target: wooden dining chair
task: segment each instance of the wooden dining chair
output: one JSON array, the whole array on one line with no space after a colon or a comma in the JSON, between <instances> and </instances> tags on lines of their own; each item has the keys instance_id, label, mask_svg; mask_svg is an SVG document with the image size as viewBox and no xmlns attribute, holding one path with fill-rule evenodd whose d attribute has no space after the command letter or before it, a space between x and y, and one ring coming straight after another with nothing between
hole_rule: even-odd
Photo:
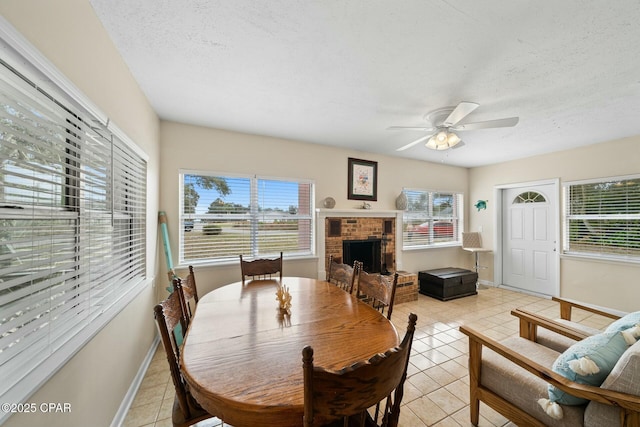
<instances>
[{"instance_id":1,"label":"wooden dining chair","mask_svg":"<svg viewBox=\"0 0 640 427\"><path fill-rule=\"evenodd\" d=\"M180 353L180 342L182 337L178 338L176 334L186 330L185 318L179 294L177 288L168 298L155 306L154 313L158 329L166 354L175 390L174 402L172 412L172 422L174 427L186 427L213 416L200 407L191 395L183 378L179 367Z\"/></svg>"},{"instance_id":2,"label":"wooden dining chair","mask_svg":"<svg viewBox=\"0 0 640 427\"><path fill-rule=\"evenodd\" d=\"M355 261L353 266L347 265L349 264L338 263L333 260L333 255L330 255L327 273L327 281L335 285L349 293L353 292L355 280L361 266L360 261Z\"/></svg>"},{"instance_id":3,"label":"wooden dining chair","mask_svg":"<svg viewBox=\"0 0 640 427\"><path fill-rule=\"evenodd\" d=\"M367 303L382 313L386 315L387 319L391 319L397 284L398 276L396 272L392 277L374 273L369 274L360 268L358 276L357 289L356 295L363 301Z\"/></svg>"},{"instance_id":4,"label":"wooden dining chair","mask_svg":"<svg viewBox=\"0 0 640 427\"><path fill-rule=\"evenodd\" d=\"M181 289L179 292L183 306L183 310L187 325L189 324L197 306L199 299L193 266L188 266L189 274L183 279L175 276L173 280L174 289L176 289L176 284L179 284Z\"/></svg>"},{"instance_id":5,"label":"wooden dining chair","mask_svg":"<svg viewBox=\"0 0 640 427\"><path fill-rule=\"evenodd\" d=\"M242 255L240 255L240 262L242 278L242 282L244 283L247 276L251 277L252 280L257 279L263 279L272 278L273 275L279 273L280 280L282 280L283 274L282 270L283 268L283 254L281 251L279 258L271 259L257 259L250 261L245 261Z\"/></svg>"},{"instance_id":6,"label":"wooden dining chair","mask_svg":"<svg viewBox=\"0 0 640 427\"><path fill-rule=\"evenodd\" d=\"M403 386L406 379L407 369L417 318L416 314L410 313L406 333L400 345L389 350L382 354L376 354L369 359L337 371L326 370L313 364L313 348L307 345L302 351L303 361L304 395L304 414L303 423L304 427L332 425L341 420L345 427L349 425L397 427L403 393ZM367 410L379 405L383 407L382 412L371 417Z\"/></svg>"}]
</instances>

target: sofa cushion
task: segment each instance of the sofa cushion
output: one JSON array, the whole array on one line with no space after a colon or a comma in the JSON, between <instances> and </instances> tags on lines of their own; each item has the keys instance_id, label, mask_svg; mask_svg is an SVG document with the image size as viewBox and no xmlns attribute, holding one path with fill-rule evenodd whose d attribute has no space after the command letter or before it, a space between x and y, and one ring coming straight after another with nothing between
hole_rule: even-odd
<instances>
[{"instance_id":1,"label":"sofa cushion","mask_svg":"<svg viewBox=\"0 0 640 427\"><path fill-rule=\"evenodd\" d=\"M636 396L640 396L640 342L635 342L621 357L609 375L599 387L629 394ZM596 402L590 402L585 411L585 427L597 427L605 425L610 426L621 426L619 418L619 408Z\"/></svg>"},{"instance_id":2,"label":"sofa cushion","mask_svg":"<svg viewBox=\"0 0 640 427\"><path fill-rule=\"evenodd\" d=\"M617 320L612 323L606 328L604 332L617 332L625 330L630 328L639 323L640 323L640 311L636 311L638 312L633 312L626 315Z\"/></svg>"},{"instance_id":3,"label":"sofa cushion","mask_svg":"<svg viewBox=\"0 0 640 427\"><path fill-rule=\"evenodd\" d=\"M581 425L584 417L584 406L575 406L567 407L564 411L564 418L560 420L551 419L537 403L537 399L548 396L547 382L485 347L482 353L481 381L482 385L516 406L524 410L546 425L553 426ZM513 351L523 355L550 369L560 353L524 338L518 337L510 337L500 342Z\"/></svg>"},{"instance_id":4,"label":"sofa cushion","mask_svg":"<svg viewBox=\"0 0 640 427\"><path fill-rule=\"evenodd\" d=\"M553 371L575 382L599 387L607 377L629 345L620 332L606 333L606 332L585 338L570 347L557 358L552 367ZM587 403L586 399L576 397L562 391L550 385L548 389L550 401L568 405L579 405Z\"/></svg>"}]
</instances>

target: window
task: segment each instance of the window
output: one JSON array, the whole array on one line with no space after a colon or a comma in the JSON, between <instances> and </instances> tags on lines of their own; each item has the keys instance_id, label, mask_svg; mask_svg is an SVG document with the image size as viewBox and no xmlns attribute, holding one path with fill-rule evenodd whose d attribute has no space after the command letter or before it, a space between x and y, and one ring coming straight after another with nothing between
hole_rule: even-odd
<instances>
[{"instance_id":1,"label":"window","mask_svg":"<svg viewBox=\"0 0 640 427\"><path fill-rule=\"evenodd\" d=\"M282 253L292 256L312 255L314 246L313 235L313 213L314 187L311 181L265 178L250 176L234 176L184 171L180 173L181 191L179 259L181 263L237 261L239 255L250 257L268 257Z\"/></svg>"},{"instance_id":2,"label":"window","mask_svg":"<svg viewBox=\"0 0 640 427\"><path fill-rule=\"evenodd\" d=\"M532 191L528 191L520 194L513 200L513 204L530 203L546 203L545 197L541 194L537 192Z\"/></svg>"},{"instance_id":3,"label":"window","mask_svg":"<svg viewBox=\"0 0 640 427\"><path fill-rule=\"evenodd\" d=\"M568 183L564 184L565 219L564 253L622 260L640 261L640 176L634 176Z\"/></svg>"},{"instance_id":4,"label":"window","mask_svg":"<svg viewBox=\"0 0 640 427\"><path fill-rule=\"evenodd\" d=\"M430 191L410 189L404 189L408 202L403 215L403 249L421 248L460 244L460 238L462 229L463 195L459 193Z\"/></svg>"},{"instance_id":5,"label":"window","mask_svg":"<svg viewBox=\"0 0 640 427\"><path fill-rule=\"evenodd\" d=\"M64 94L46 92L0 62L0 379L0 401L20 402L89 340L131 297L131 292L144 286L146 264L146 162L123 140L83 109L73 105Z\"/></svg>"}]
</instances>

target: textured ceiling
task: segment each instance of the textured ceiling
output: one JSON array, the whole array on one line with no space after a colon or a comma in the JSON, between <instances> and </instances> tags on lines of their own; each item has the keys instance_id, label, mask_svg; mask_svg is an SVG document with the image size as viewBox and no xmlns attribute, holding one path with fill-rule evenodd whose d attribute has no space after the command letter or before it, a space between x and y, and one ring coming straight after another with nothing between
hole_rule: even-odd
<instances>
[{"instance_id":1,"label":"textured ceiling","mask_svg":"<svg viewBox=\"0 0 640 427\"><path fill-rule=\"evenodd\" d=\"M268 0L89 0L137 81L162 119L378 153L473 167L640 134L640 3L636 0L599 1L409 0ZM519 115L517 127L459 132L465 143L464 147L436 153L419 144L401 153L394 150L424 135L420 132L385 130L390 126L427 126L423 115L438 108L455 105L461 101L477 102L481 106L467 117L469 123Z\"/></svg>"}]
</instances>

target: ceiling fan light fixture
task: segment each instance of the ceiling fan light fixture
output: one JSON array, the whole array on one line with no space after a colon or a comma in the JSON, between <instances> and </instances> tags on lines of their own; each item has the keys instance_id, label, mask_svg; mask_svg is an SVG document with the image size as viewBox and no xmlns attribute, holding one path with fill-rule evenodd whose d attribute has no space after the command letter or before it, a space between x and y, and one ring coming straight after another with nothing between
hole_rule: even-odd
<instances>
[{"instance_id":1,"label":"ceiling fan light fixture","mask_svg":"<svg viewBox=\"0 0 640 427\"><path fill-rule=\"evenodd\" d=\"M425 145L427 148L435 150L445 150L453 147L458 144L461 140L456 133L443 130L439 132L431 137L429 139Z\"/></svg>"}]
</instances>

